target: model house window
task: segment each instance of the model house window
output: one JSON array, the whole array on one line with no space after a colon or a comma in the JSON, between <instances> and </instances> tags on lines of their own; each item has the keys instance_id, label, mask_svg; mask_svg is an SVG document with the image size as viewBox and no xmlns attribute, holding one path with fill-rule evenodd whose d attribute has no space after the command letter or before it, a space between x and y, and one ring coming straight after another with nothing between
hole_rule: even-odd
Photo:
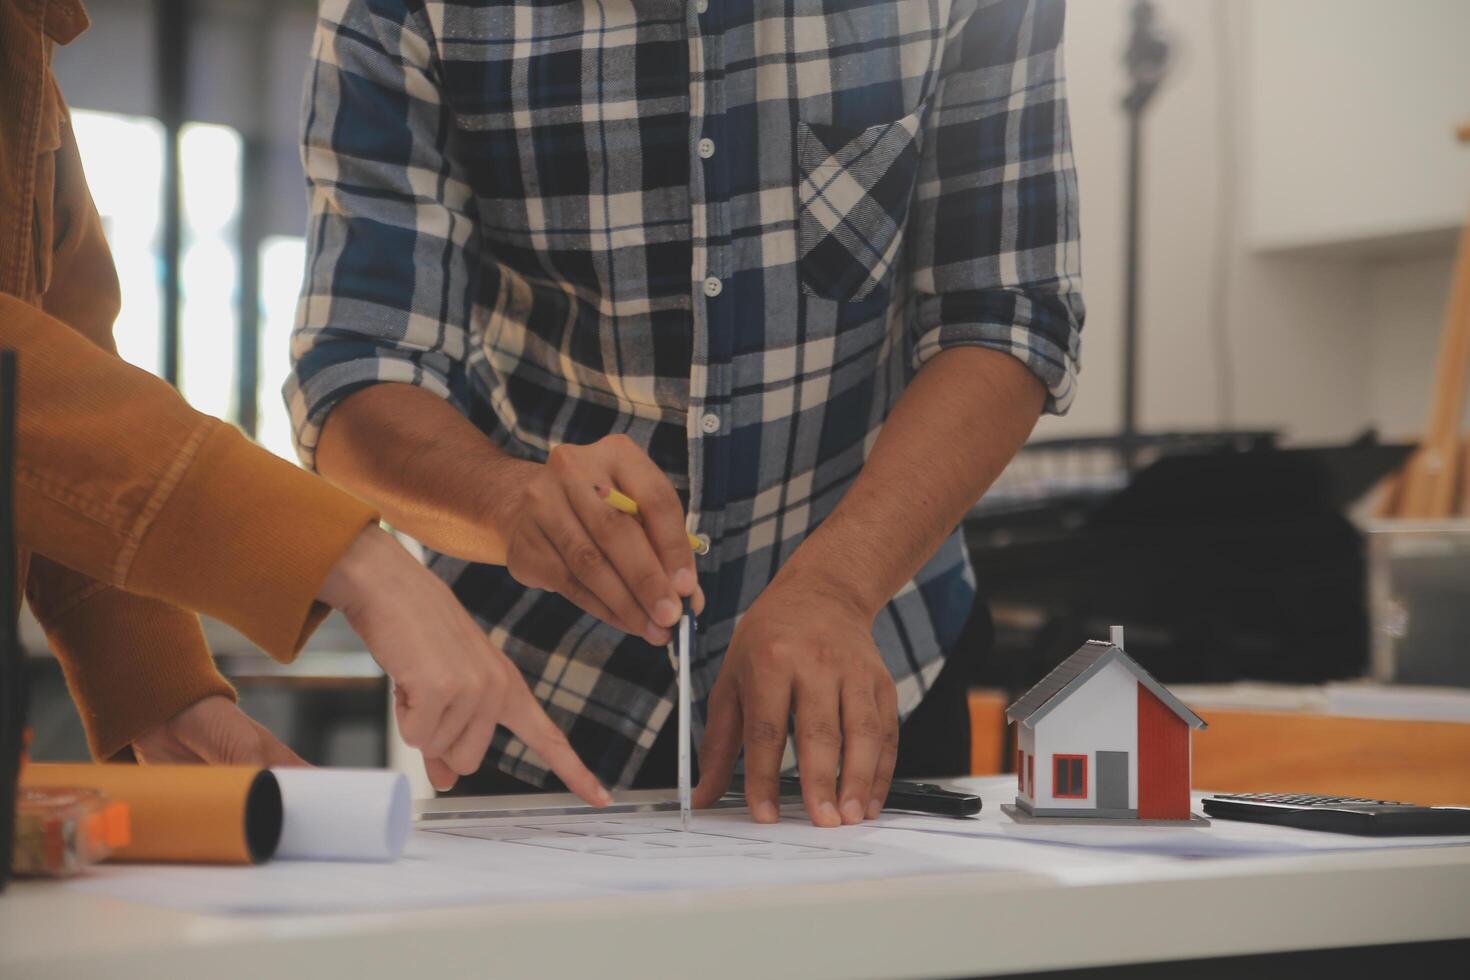
<instances>
[{"instance_id":1,"label":"model house window","mask_svg":"<svg viewBox=\"0 0 1470 980\"><path fill-rule=\"evenodd\" d=\"M1084 799L1087 795L1086 771L1087 765L1087 755L1064 755L1058 754L1053 756L1054 771L1053 796L1057 798Z\"/></svg>"},{"instance_id":2,"label":"model house window","mask_svg":"<svg viewBox=\"0 0 1470 980\"><path fill-rule=\"evenodd\" d=\"M1018 779L1018 790L1024 791L1025 768L1024 767L1024 751L1018 747L1016 755L1016 768Z\"/></svg>"},{"instance_id":3,"label":"model house window","mask_svg":"<svg viewBox=\"0 0 1470 980\"><path fill-rule=\"evenodd\" d=\"M1027 756L1027 794L1033 797L1035 796L1034 781L1034 756L1028 753Z\"/></svg>"}]
</instances>

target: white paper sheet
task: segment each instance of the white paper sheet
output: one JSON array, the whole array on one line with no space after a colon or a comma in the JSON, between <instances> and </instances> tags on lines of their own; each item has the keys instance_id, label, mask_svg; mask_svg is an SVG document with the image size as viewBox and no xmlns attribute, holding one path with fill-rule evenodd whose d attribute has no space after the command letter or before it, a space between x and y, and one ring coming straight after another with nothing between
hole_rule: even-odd
<instances>
[{"instance_id":1,"label":"white paper sheet","mask_svg":"<svg viewBox=\"0 0 1470 980\"><path fill-rule=\"evenodd\" d=\"M494 867L468 842L431 834L412 834L403 855L394 863L281 861L251 867L138 865L101 865L65 886L96 894L186 911L224 915L323 914L390 911L571 898L603 894L598 888L585 888L568 881L548 882Z\"/></svg>"},{"instance_id":2,"label":"white paper sheet","mask_svg":"<svg viewBox=\"0 0 1470 980\"><path fill-rule=\"evenodd\" d=\"M237 868L106 866L65 886L131 900L215 914L284 914L373 911L566 899L653 891L696 890L896 878L967 871L1020 871L1043 874L1065 883L1086 883L1160 873L1184 860L1270 855L1289 860L1291 855L1393 847L1470 845L1470 838L1361 838L1222 821L1208 827L1148 828L1022 825L989 806L977 820L892 816L866 825L822 830L810 827L798 807L790 807L776 826L755 825L741 810L697 814L691 834L679 834L677 814L651 813L488 820L442 832L414 831L402 859L392 864L289 862Z\"/></svg>"},{"instance_id":3,"label":"white paper sheet","mask_svg":"<svg viewBox=\"0 0 1470 980\"><path fill-rule=\"evenodd\" d=\"M388 865L290 861L250 867L103 866L65 886L144 903L215 914L281 914L358 912L548 900L684 889L710 889L887 878L947 872L984 865L902 846L906 837L860 827L823 831L795 819L772 826L756 826L744 812L697 815L692 834L679 833L677 814L635 814L612 821L589 818L549 818L474 829L479 838L415 831L401 859Z\"/></svg>"},{"instance_id":4,"label":"white paper sheet","mask_svg":"<svg viewBox=\"0 0 1470 980\"><path fill-rule=\"evenodd\" d=\"M278 768L272 770L280 786L284 812L283 831L275 857L281 860L344 861L395 861L402 852L412 825L412 803L409 785L403 773L386 770Z\"/></svg>"}]
</instances>

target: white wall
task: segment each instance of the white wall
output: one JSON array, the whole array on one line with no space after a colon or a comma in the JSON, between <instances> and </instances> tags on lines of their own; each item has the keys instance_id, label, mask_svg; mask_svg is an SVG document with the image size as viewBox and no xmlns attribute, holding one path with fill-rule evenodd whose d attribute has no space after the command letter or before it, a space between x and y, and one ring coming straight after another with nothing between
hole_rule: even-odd
<instances>
[{"instance_id":1,"label":"white wall","mask_svg":"<svg viewBox=\"0 0 1470 980\"><path fill-rule=\"evenodd\" d=\"M1421 434L1427 418L1431 375L1427 367L1436 360L1443 314L1454 257L1447 251L1380 262L1368 271L1370 369L1368 395L1370 416L1389 434ZM1466 150L1466 166L1470 169L1470 150Z\"/></svg>"},{"instance_id":2,"label":"white wall","mask_svg":"<svg viewBox=\"0 0 1470 980\"><path fill-rule=\"evenodd\" d=\"M1249 0L1251 70L1248 97L1253 135L1250 150L1252 197L1249 208L1250 240L1269 248L1437 233L1448 238L1462 225L1470 195L1470 156L1453 136L1454 127L1470 118L1470 59L1466 58L1465 39L1470 37L1470 5L1461 0L1410 0L1386 7L1378 0Z\"/></svg>"},{"instance_id":3,"label":"white wall","mask_svg":"<svg viewBox=\"0 0 1470 980\"><path fill-rule=\"evenodd\" d=\"M1150 110L1145 133L1141 317L1140 418L1146 429L1166 429L1222 425L1280 427L1297 442L1343 439L1374 423L1391 435L1413 434L1421 427L1448 280L1448 245L1435 245L1433 252L1388 260L1321 253L1255 254L1242 246L1249 194L1244 177L1249 121L1244 115L1250 35L1246 6L1227 0L1157 0L1160 21L1171 37L1176 60ZM1067 58L1074 138L1081 188L1084 274L1089 315L1084 333L1082 377L1077 401L1067 419L1043 419L1038 437L1116 432L1121 409L1121 339L1123 198L1125 131L1119 100L1127 85L1120 60L1127 34L1130 0L1072 0L1068 7ZM1233 382L1221 371L1211 313L1211 286L1222 232L1230 274L1224 333L1233 367ZM1385 17L1381 5L1352 0L1341 5L1344 17ZM1233 198L1221 199L1220 178L1234 174ZM1332 44L1330 30L1301 39L1303 44ZM1238 138L1230 155L1229 122L1233 110Z\"/></svg>"},{"instance_id":4,"label":"white wall","mask_svg":"<svg viewBox=\"0 0 1470 980\"><path fill-rule=\"evenodd\" d=\"M1128 752L1129 808L1137 808L1137 764L1138 746L1137 723L1137 679L1115 660L1106 666L1038 722L1035 728L1036 781L1035 806L1045 808L1092 808L1096 807L1097 779L1096 751ZM1088 755L1087 796L1082 799L1053 797L1053 754Z\"/></svg>"}]
</instances>

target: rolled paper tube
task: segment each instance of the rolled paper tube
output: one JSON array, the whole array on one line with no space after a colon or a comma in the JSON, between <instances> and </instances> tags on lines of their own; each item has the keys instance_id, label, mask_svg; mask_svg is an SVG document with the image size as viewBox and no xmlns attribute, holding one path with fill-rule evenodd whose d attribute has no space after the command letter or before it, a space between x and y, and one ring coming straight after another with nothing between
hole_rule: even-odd
<instances>
[{"instance_id":1,"label":"rolled paper tube","mask_svg":"<svg viewBox=\"0 0 1470 980\"><path fill-rule=\"evenodd\" d=\"M276 852L282 829L282 800L277 780L270 771L251 767L187 765L73 764L28 764L23 773L22 786L95 789L129 805L132 842L114 852L112 861L244 864L265 862Z\"/></svg>"},{"instance_id":2,"label":"rolled paper tube","mask_svg":"<svg viewBox=\"0 0 1470 980\"><path fill-rule=\"evenodd\" d=\"M273 772L280 786L284 812L284 826L276 855L277 859L370 861L389 862L399 858L411 829L412 801L407 778L400 772L376 770L277 768Z\"/></svg>"}]
</instances>

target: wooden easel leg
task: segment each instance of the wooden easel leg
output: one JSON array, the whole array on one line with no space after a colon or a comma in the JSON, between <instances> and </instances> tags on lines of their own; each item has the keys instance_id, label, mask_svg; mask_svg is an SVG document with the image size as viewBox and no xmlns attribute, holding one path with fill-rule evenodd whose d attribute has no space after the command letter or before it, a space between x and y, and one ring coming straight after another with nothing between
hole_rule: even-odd
<instances>
[{"instance_id":1,"label":"wooden easel leg","mask_svg":"<svg viewBox=\"0 0 1470 980\"><path fill-rule=\"evenodd\" d=\"M1462 448L1459 472L1458 515L1462 517L1470 517L1470 436L1467 436Z\"/></svg>"},{"instance_id":2,"label":"wooden easel leg","mask_svg":"<svg viewBox=\"0 0 1470 980\"><path fill-rule=\"evenodd\" d=\"M1374 516L1379 519L1391 519L1399 516L1403 503L1406 466L1379 482L1379 497L1374 510Z\"/></svg>"}]
</instances>

